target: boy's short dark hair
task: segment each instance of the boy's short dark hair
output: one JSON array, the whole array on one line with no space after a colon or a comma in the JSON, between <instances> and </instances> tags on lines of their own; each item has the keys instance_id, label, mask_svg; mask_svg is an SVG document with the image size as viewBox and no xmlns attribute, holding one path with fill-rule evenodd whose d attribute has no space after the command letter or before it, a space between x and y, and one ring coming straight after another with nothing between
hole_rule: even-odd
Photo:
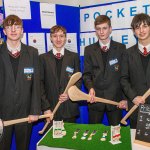
<instances>
[{"instance_id":1,"label":"boy's short dark hair","mask_svg":"<svg viewBox=\"0 0 150 150\"><path fill-rule=\"evenodd\" d=\"M150 25L150 16L146 14L142 13L135 15L132 20L131 25L132 29L134 30L138 27L143 23L148 25L149 27Z\"/></svg>"},{"instance_id":2,"label":"boy's short dark hair","mask_svg":"<svg viewBox=\"0 0 150 150\"><path fill-rule=\"evenodd\" d=\"M96 28L96 25L99 25L103 23L108 23L109 27L111 27L111 21L109 17L105 15L101 15L96 18L94 24Z\"/></svg>"},{"instance_id":3,"label":"boy's short dark hair","mask_svg":"<svg viewBox=\"0 0 150 150\"><path fill-rule=\"evenodd\" d=\"M66 30L63 26L57 25L53 26L50 30L50 35L51 35L58 32L58 31L62 31L65 35L66 36L67 31Z\"/></svg>"},{"instance_id":4,"label":"boy's short dark hair","mask_svg":"<svg viewBox=\"0 0 150 150\"><path fill-rule=\"evenodd\" d=\"M22 18L21 20L18 16L14 15L10 15L6 17L3 22L3 28L7 27L5 26L19 25L23 26Z\"/></svg>"}]
</instances>

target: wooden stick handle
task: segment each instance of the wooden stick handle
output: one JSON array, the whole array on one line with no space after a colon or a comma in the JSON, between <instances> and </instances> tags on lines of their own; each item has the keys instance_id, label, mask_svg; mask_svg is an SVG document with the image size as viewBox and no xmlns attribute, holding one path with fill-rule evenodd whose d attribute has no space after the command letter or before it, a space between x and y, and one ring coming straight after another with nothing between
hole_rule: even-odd
<instances>
[{"instance_id":1,"label":"wooden stick handle","mask_svg":"<svg viewBox=\"0 0 150 150\"><path fill-rule=\"evenodd\" d=\"M54 116L56 112L61 104L61 102L59 100L53 111L53 114Z\"/></svg>"},{"instance_id":2,"label":"wooden stick handle","mask_svg":"<svg viewBox=\"0 0 150 150\"><path fill-rule=\"evenodd\" d=\"M42 129L43 130L41 130L37 133L42 134L43 134L48 126L49 124L49 122L47 121Z\"/></svg>"},{"instance_id":3,"label":"wooden stick handle","mask_svg":"<svg viewBox=\"0 0 150 150\"><path fill-rule=\"evenodd\" d=\"M150 94L150 87L144 94L142 97L145 101L146 99Z\"/></svg>"},{"instance_id":4,"label":"wooden stick handle","mask_svg":"<svg viewBox=\"0 0 150 150\"><path fill-rule=\"evenodd\" d=\"M29 118L28 117L26 118L17 119L6 121L3 122L4 126L7 126L20 123L27 122L29 121ZM51 117L51 115L49 114L44 114L46 115L41 115L40 114L39 119L48 118L46 117Z\"/></svg>"},{"instance_id":5,"label":"wooden stick handle","mask_svg":"<svg viewBox=\"0 0 150 150\"><path fill-rule=\"evenodd\" d=\"M96 102L100 102L113 105L117 105L118 107L119 103L114 101L101 98L95 97L95 100Z\"/></svg>"},{"instance_id":6,"label":"wooden stick handle","mask_svg":"<svg viewBox=\"0 0 150 150\"><path fill-rule=\"evenodd\" d=\"M124 117L120 122L125 125L127 125L127 121L126 123L127 118L139 107L136 105L134 105L130 110ZM145 101L146 99L150 94L150 87L144 94L142 97Z\"/></svg>"},{"instance_id":7,"label":"wooden stick handle","mask_svg":"<svg viewBox=\"0 0 150 150\"><path fill-rule=\"evenodd\" d=\"M134 105L130 110L124 117L120 122L125 125L127 125L127 122L126 121L131 114L136 110L138 106L136 105Z\"/></svg>"}]
</instances>

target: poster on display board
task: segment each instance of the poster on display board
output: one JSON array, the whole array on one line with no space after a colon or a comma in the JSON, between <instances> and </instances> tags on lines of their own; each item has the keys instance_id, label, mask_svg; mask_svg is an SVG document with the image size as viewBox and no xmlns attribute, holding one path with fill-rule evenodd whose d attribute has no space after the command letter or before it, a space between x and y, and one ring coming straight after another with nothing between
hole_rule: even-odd
<instances>
[{"instance_id":1,"label":"poster on display board","mask_svg":"<svg viewBox=\"0 0 150 150\"><path fill-rule=\"evenodd\" d=\"M45 34L43 33L28 33L28 39L29 45L34 47L38 49L39 54L45 53Z\"/></svg>"},{"instance_id":2,"label":"poster on display board","mask_svg":"<svg viewBox=\"0 0 150 150\"><path fill-rule=\"evenodd\" d=\"M56 21L56 5L54 4L44 3L40 3L40 10L41 24L41 28L45 28L49 29L53 26L57 24Z\"/></svg>"},{"instance_id":3,"label":"poster on display board","mask_svg":"<svg viewBox=\"0 0 150 150\"><path fill-rule=\"evenodd\" d=\"M17 0L19 1L13 0L4 0L5 15L6 17L11 14L17 15L18 16L22 19L31 19L31 15L30 2L29 0Z\"/></svg>"},{"instance_id":4,"label":"poster on display board","mask_svg":"<svg viewBox=\"0 0 150 150\"><path fill-rule=\"evenodd\" d=\"M150 15L150 1L148 0L143 0L145 1L139 0L132 0L130 1L124 1L116 3L111 3L103 5L87 7L88 8L82 8L81 6L80 13L80 24L81 28L80 43L80 56L84 56L84 50L85 46L90 45L88 44L93 44L97 38L93 33L94 31L95 33L94 24L95 18L100 15L107 15L111 20L112 28L113 30L111 35L113 40L114 40L121 43L126 45L126 48L128 48L136 44L137 40L134 35L132 30L131 29L131 21L134 16L139 13L145 13Z\"/></svg>"},{"instance_id":5,"label":"poster on display board","mask_svg":"<svg viewBox=\"0 0 150 150\"><path fill-rule=\"evenodd\" d=\"M143 13L150 14L150 1L148 0L143 0L145 1L139 0L136 0L132 1L123 1L119 3L106 4L106 5L92 7L86 8L82 8L81 6L80 13L80 18L81 32L85 32L94 31L94 21L97 16L102 15L107 15L111 20L113 29L120 29L129 28L131 27L130 24L133 17L134 16L139 13Z\"/></svg>"}]
</instances>

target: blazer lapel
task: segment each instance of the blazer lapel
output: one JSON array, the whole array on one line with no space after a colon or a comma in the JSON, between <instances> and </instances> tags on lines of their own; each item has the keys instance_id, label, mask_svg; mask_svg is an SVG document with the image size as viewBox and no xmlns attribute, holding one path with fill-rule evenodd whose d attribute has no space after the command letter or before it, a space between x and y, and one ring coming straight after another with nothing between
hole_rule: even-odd
<instances>
[{"instance_id":1,"label":"blazer lapel","mask_svg":"<svg viewBox=\"0 0 150 150\"><path fill-rule=\"evenodd\" d=\"M15 80L13 71L9 56L7 46L5 42L2 48L2 58L7 67L7 70L10 76L11 80L13 83L14 84L15 84Z\"/></svg>"},{"instance_id":2,"label":"blazer lapel","mask_svg":"<svg viewBox=\"0 0 150 150\"><path fill-rule=\"evenodd\" d=\"M60 81L60 85L64 84L63 83L65 73L67 65L70 64L68 62L69 54L67 50L65 48L64 55L62 63L61 72Z\"/></svg>"},{"instance_id":3,"label":"blazer lapel","mask_svg":"<svg viewBox=\"0 0 150 150\"><path fill-rule=\"evenodd\" d=\"M149 60L146 72L146 78L148 82L150 79L150 58ZM149 81L149 83L150 83L150 82Z\"/></svg>"},{"instance_id":4,"label":"blazer lapel","mask_svg":"<svg viewBox=\"0 0 150 150\"><path fill-rule=\"evenodd\" d=\"M22 75L23 70L24 72L24 67L26 63L26 60L28 56L27 55L27 50L25 46L23 45L25 44L21 44L20 58L19 61L17 74L16 81L16 87L18 85L21 77Z\"/></svg>"},{"instance_id":5,"label":"blazer lapel","mask_svg":"<svg viewBox=\"0 0 150 150\"><path fill-rule=\"evenodd\" d=\"M110 67L109 68L109 64L110 66L109 61L112 60L114 57L115 59L115 55L117 58L116 52L117 54L117 46L111 39L110 46L110 47L108 51L108 54L106 62L106 66L104 76L107 76L108 71Z\"/></svg>"},{"instance_id":6,"label":"blazer lapel","mask_svg":"<svg viewBox=\"0 0 150 150\"><path fill-rule=\"evenodd\" d=\"M49 51L47 56L49 56L47 58L51 69L52 69L53 76L56 77L57 77L56 64L55 58L52 51L53 50Z\"/></svg>"},{"instance_id":7,"label":"blazer lapel","mask_svg":"<svg viewBox=\"0 0 150 150\"><path fill-rule=\"evenodd\" d=\"M96 42L95 44L94 51L93 51L96 59L98 63L100 68L102 71L103 73L104 71L104 67L103 60L100 48L99 42Z\"/></svg>"},{"instance_id":8,"label":"blazer lapel","mask_svg":"<svg viewBox=\"0 0 150 150\"><path fill-rule=\"evenodd\" d=\"M47 53L47 57L46 60L49 66L49 70L52 72L52 76L53 78L49 80L52 81L50 80L55 80L55 84L56 88L55 86L56 89L55 90L59 89L59 81L57 76L57 72L56 68L57 70L56 66L56 62L55 57L52 50L51 50Z\"/></svg>"},{"instance_id":9,"label":"blazer lapel","mask_svg":"<svg viewBox=\"0 0 150 150\"><path fill-rule=\"evenodd\" d=\"M146 75L144 71L144 70L140 56L139 49L138 50L138 45L136 44L134 48L133 55L132 53L132 58L135 62L136 67L141 75L139 76L143 77L143 81L144 80L146 79Z\"/></svg>"}]
</instances>

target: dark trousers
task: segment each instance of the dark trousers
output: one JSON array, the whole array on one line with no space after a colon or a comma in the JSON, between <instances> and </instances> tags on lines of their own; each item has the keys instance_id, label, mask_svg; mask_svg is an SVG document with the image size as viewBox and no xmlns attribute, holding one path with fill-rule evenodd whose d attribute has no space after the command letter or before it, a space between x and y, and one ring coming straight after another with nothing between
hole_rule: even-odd
<instances>
[{"instance_id":1,"label":"dark trousers","mask_svg":"<svg viewBox=\"0 0 150 150\"><path fill-rule=\"evenodd\" d=\"M104 113L106 112L107 117L108 119L109 125L113 125L114 126L120 124L120 122L122 115L122 111L119 109L117 109L113 111L107 111L105 108L105 111L94 111L96 110L89 109L89 122L90 124L94 124L101 123L103 119Z\"/></svg>"},{"instance_id":2,"label":"dark trousers","mask_svg":"<svg viewBox=\"0 0 150 150\"><path fill-rule=\"evenodd\" d=\"M137 123L137 118L134 118L130 117L130 128L132 129L136 129Z\"/></svg>"},{"instance_id":3,"label":"dark trousers","mask_svg":"<svg viewBox=\"0 0 150 150\"><path fill-rule=\"evenodd\" d=\"M76 122L77 117L65 118L62 117L58 117L53 119L56 121L60 121L63 120L63 122L74 123Z\"/></svg>"},{"instance_id":4,"label":"dark trousers","mask_svg":"<svg viewBox=\"0 0 150 150\"><path fill-rule=\"evenodd\" d=\"M76 117L71 117L73 118L64 118L63 121L66 122L71 123L75 123L76 121Z\"/></svg>"},{"instance_id":5,"label":"dark trousers","mask_svg":"<svg viewBox=\"0 0 150 150\"><path fill-rule=\"evenodd\" d=\"M29 148L30 136L31 134L32 124L25 123L21 123L21 124L14 125L6 127L4 127L4 130L2 139L0 143L0 150L10 150L11 148L12 138L13 132L15 135L16 145L16 149L19 150L28 150Z\"/></svg>"}]
</instances>

